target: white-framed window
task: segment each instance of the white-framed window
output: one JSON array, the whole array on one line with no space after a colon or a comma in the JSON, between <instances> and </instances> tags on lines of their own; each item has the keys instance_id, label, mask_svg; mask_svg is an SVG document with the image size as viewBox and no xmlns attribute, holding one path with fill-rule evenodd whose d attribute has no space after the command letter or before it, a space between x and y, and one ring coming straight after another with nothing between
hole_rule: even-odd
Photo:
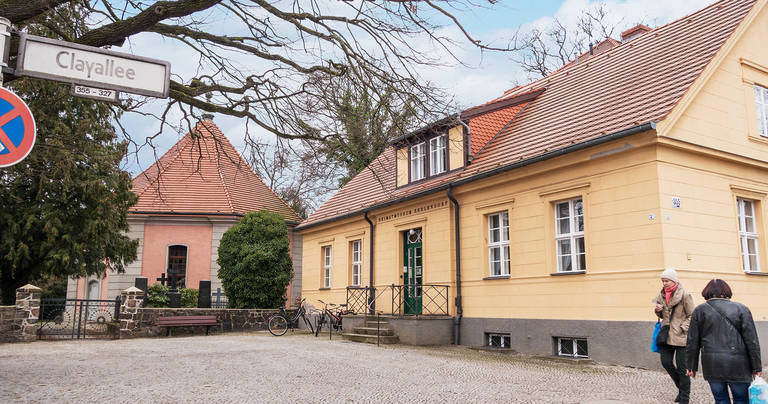
<instances>
[{"instance_id":1,"label":"white-framed window","mask_svg":"<svg viewBox=\"0 0 768 404\"><path fill-rule=\"evenodd\" d=\"M492 347L505 348L509 348L511 340L510 338L510 334L500 333L486 333L486 340L487 346Z\"/></svg>"},{"instance_id":2,"label":"white-framed window","mask_svg":"<svg viewBox=\"0 0 768 404\"><path fill-rule=\"evenodd\" d=\"M509 236L509 228L508 211L488 215L488 242L489 260L490 276L506 276L510 274L510 259Z\"/></svg>"},{"instance_id":3,"label":"white-framed window","mask_svg":"<svg viewBox=\"0 0 768 404\"><path fill-rule=\"evenodd\" d=\"M754 90L758 131L762 137L763 136L768 137L768 88L758 85L754 85Z\"/></svg>"},{"instance_id":4,"label":"white-framed window","mask_svg":"<svg viewBox=\"0 0 768 404\"><path fill-rule=\"evenodd\" d=\"M583 202L581 197L555 203L556 252L557 258L557 272L586 271L586 258L584 232Z\"/></svg>"},{"instance_id":5,"label":"white-framed window","mask_svg":"<svg viewBox=\"0 0 768 404\"><path fill-rule=\"evenodd\" d=\"M431 176L443 173L443 172L447 171L447 135L440 135L429 140L430 150L430 174Z\"/></svg>"},{"instance_id":6,"label":"white-framed window","mask_svg":"<svg viewBox=\"0 0 768 404\"><path fill-rule=\"evenodd\" d=\"M425 178L426 145L427 144L423 142L415 145L411 146L410 151L410 163L411 181L416 181Z\"/></svg>"},{"instance_id":7,"label":"white-framed window","mask_svg":"<svg viewBox=\"0 0 768 404\"><path fill-rule=\"evenodd\" d=\"M581 338L570 338L556 337L557 353L558 356L572 357L577 358L588 358L588 346L587 339Z\"/></svg>"},{"instance_id":8,"label":"white-framed window","mask_svg":"<svg viewBox=\"0 0 768 404\"><path fill-rule=\"evenodd\" d=\"M324 246L323 249L323 288L331 288L331 277L332 259L332 255L331 246Z\"/></svg>"},{"instance_id":9,"label":"white-framed window","mask_svg":"<svg viewBox=\"0 0 768 404\"><path fill-rule=\"evenodd\" d=\"M743 267L744 271L749 272L760 272L759 253L759 236L755 212L755 208L756 202L748 199L737 198L740 242Z\"/></svg>"},{"instance_id":10,"label":"white-framed window","mask_svg":"<svg viewBox=\"0 0 768 404\"><path fill-rule=\"evenodd\" d=\"M360 286L361 282L362 258L362 240L355 240L351 242L351 286Z\"/></svg>"}]
</instances>

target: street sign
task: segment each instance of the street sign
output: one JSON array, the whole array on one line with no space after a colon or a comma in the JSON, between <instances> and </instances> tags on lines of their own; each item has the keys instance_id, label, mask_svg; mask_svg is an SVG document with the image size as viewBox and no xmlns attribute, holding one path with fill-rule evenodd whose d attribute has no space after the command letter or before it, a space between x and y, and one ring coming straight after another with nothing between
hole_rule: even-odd
<instances>
[{"instance_id":1,"label":"street sign","mask_svg":"<svg viewBox=\"0 0 768 404\"><path fill-rule=\"evenodd\" d=\"M114 90L98 88L74 84L72 84L70 93L76 96L111 102L117 102L119 99L119 92Z\"/></svg>"},{"instance_id":2,"label":"street sign","mask_svg":"<svg viewBox=\"0 0 768 404\"><path fill-rule=\"evenodd\" d=\"M116 52L100 48L82 45L21 33L20 38L18 62L15 75L34 77L143 95L167 98L169 91L170 63L163 61Z\"/></svg>"},{"instance_id":3,"label":"street sign","mask_svg":"<svg viewBox=\"0 0 768 404\"><path fill-rule=\"evenodd\" d=\"M24 101L14 93L4 88L0 88L0 167L5 167L13 165L24 159L30 152L34 146L36 133L35 121L29 108Z\"/></svg>"}]
</instances>

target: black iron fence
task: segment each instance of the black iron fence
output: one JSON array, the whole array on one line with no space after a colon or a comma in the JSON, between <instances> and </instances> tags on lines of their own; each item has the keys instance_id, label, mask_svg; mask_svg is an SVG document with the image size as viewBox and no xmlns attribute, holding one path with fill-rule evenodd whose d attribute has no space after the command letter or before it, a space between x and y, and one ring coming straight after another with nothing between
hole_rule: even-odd
<instances>
[{"instance_id":1,"label":"black iron fence","mask_svg":"<svg viewBox=\"0 0 768 404\"><path fill-rule=\"evenodd\" d=\"M119 314L121 303L119 296L114 300L78 299L41 299L38 335L40 339L68 339L117 338L119 330Z\"/></svg>"},{"instance_id":2,"label":"black iron fence","mask_svg":"<svg viewBox=\"0 0 768 404\"><path fill-rule=\"evenodd\" d=\"M428 284L420 285L400 285L393 284L382 287L346 287L346 301L348 310L359 314L372 313L374 309L377 313L405 316L412 315L449 315L449 285Z\"/></svg>"}]
</instances>

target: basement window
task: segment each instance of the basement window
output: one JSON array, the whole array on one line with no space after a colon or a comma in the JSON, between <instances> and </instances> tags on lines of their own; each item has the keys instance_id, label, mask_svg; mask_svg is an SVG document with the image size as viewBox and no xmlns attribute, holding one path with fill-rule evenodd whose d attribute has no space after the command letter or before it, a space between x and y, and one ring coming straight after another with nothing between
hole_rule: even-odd
<instances>
[{"instance_id":1,"label":"basement window","mask_svg":"<svg viewBox=\"0 0 768 404\"><path fill-rule=\"evenodd\" d=\"M588 358L588 344L586 338L559 337L555 337L556 341L556 356L578 358Z\"/></svg>"},{"instance_id":2,"label":"basement window","mask_svg":"<svg viewBox=\"0 0 768 404\"><path fill-rule=\"evenodd\" d=\"M510 338L510 334L496 333L486 333L486 340L487 346L491 347L504 348L509 348L511 340Z\"/></svg>"}]
</instances>

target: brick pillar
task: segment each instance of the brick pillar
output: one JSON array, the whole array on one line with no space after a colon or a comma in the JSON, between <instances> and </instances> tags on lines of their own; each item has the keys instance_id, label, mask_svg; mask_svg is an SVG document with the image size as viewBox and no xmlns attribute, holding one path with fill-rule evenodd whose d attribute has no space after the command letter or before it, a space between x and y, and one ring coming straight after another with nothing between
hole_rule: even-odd
<instances>
[{"instance_id":1,"label":"brick pillar","mask_svg":"<svg viewBox=\"0 0 768 404\"><path fill-rule=\"evenodd\" d=\"M139 325L139 310L142 306L142 302L144 298L144 291L134 286L125 289L121 293L120 328L120 337L123 338L132 336L133 332Z\"/></svg>"},{"instance_id":2,"label":"brick pillar","mask_svg":"<svg viewBox=\"0 0 768 404\"><path fill-rule=\"evenodd\" d=\"M37 339L38 321L40 309L42 290L39 288L30 284L28 284L17 289L16 294L14 329L17 333L19 340L24 341L29 341Z\"/></svg>"}]
</instances>

